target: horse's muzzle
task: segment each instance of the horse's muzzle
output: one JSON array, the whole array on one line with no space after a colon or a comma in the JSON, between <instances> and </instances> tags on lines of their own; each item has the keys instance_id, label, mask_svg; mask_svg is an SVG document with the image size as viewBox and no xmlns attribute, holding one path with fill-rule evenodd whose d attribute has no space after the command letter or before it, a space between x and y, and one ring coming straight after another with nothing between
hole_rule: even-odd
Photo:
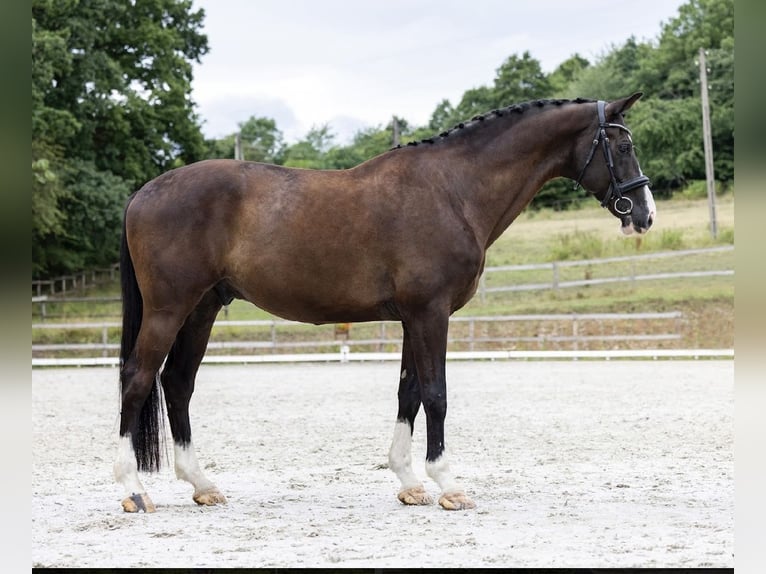
<instances>
[{"instance_id":1,"label":"horse's muzzle","mask_svg":"<svg viewBox=\"0 0 766 574\"><path fill-rule=\"evenodd\" d=\"M633 213L620 217L622 223L621 230L624 235L631 235L634 231L639 234L645 234L651 227L655 218L655 211L650 211L644 218L640 217Z\"/></svg>"}]
</instances>

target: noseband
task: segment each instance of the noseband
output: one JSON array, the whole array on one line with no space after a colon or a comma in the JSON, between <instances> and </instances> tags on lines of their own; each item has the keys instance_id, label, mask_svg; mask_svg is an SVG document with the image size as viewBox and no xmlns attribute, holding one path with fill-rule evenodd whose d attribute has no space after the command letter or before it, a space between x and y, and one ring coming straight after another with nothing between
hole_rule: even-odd
<instances>
[{"instance_id":1,"label":"noseband","mask_svg":"<svg viewBox=\"0 0 766 574\"><path fill-rule=\"evenodd\" d=\"M632 211L633 203L629 197L624 197L623 193L649 184L649 178L641 173L639 167L639 175L627 181L619 181L615 175L613 158L609 143L609 139L606 133L606 128L618 128L632 135L631 131L624 125L606 122L605 113L605 101L598 100L597 105L599 124L586 161L574 186L574 191L579 188L586 170L593 158L598 145L602 144L605 161L611 178L611 183L601 203L601 207L607 207L613 197L614 211L621 215L627 215Z\"/></svg>"}]
</instances>

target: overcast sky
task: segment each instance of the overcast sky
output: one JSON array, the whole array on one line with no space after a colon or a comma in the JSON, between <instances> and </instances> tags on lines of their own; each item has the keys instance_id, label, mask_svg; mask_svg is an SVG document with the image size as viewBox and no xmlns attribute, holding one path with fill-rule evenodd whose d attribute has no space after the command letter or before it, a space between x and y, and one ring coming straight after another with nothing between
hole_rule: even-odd
<instances>
[{"instance_id":1,"label":"overcast sky","mask_svg":"<svg viewBox=\"0 0 766 574\"><path fill-rule=\"evenodd\" d=\"M194 0L194 6L205 9L204 33L208 36L210 51L194 69L193 93L206 137L215 138L236 132L238 124L253 115L274 118L288 143L302 138L311 127L329 123L340 144L346 141L360 128L385 125L394 114L415 125L426 125L437 104L446 97L456 106L465 90L492 83L496 70L508 56L529 51L548 73L577 52L592 62L633 35L639 40L657 40L662 24L674 17L685 0L251 0ZM596 97L600 94L571 94L571 97Z\"/></svg>"}]
</instances>

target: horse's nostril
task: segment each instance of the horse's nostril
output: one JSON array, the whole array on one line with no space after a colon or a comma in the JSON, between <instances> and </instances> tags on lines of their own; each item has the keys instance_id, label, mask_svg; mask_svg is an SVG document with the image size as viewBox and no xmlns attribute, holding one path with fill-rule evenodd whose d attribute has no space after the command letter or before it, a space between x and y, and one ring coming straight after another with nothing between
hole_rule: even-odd
<instances>
[{"instance_id":1,"label":"horse's nostril","mask_svg":"<svg viewBox=\"0 0 766 574\"><path fill-rule=\"evenodd\" d=\"M653 223L654 219L654 214L652 213L650 213L648 217L647 224L647 228L651 227Z\"/></svg>"}]
</instances>

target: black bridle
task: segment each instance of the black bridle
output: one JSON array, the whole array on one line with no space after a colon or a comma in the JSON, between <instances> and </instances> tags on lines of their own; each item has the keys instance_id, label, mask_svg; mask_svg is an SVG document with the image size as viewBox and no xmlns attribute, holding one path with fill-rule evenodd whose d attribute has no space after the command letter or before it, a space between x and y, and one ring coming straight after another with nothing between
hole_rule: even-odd
<instances>
[{"instance_id":1,"label":"black bridle","mask_svg":"<svg viewBox=\"0 0 766 574\"><path fill-rule=\"evenodd\" d=\"M621 215L626 215L632 212L633 202L629 197L624 197L623 193L649 184L649 178L641 173L639 167L639 175L627 181L619 181L615 174L612 154L609 144L609 138L606 132L606 128L618 128L632 135L631 131L624 125L606 122L605 113L605 101L598 100L597 105L599 124L588 157L573 188L575 191L579 188L586 170L593 158L598 145L602 143L604 157L611 179L611 183L601 203L601 207L607 207L613 197L614 211Z\"/></svg>"}]
</instances>

